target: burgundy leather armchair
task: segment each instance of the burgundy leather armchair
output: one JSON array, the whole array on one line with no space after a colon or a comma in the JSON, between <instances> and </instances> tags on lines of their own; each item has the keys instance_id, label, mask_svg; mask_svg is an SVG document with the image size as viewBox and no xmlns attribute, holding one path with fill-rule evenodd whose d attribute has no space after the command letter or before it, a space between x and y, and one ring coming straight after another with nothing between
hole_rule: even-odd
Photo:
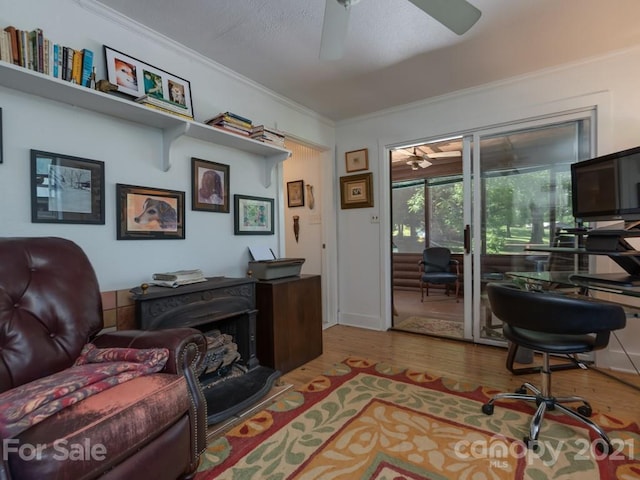
<instances>
[{"instance_id":1,"label":"burgundy leather armchair","mask_svg":"<svg viewBox=\"0 0 640 480\"><path fill-rule=\"evenodd\" d=\"M104 479L152 478L157 479L190 478L195 472L206 443L206 405L195 373L201 366L206 350L206 342L199 330L184 328L150 331L120 331L98 335L103 327L101 299L97 278L87 257L78 245L64 238L0 238L0 394L71 367L86 343L91 342L98 347L165 348L169 350L169 357L162 371L138 377L99 392L57 412L10 439L4 439L0 447L0 479L91 479L99 476Z\"/></svg>"}]
</instances>

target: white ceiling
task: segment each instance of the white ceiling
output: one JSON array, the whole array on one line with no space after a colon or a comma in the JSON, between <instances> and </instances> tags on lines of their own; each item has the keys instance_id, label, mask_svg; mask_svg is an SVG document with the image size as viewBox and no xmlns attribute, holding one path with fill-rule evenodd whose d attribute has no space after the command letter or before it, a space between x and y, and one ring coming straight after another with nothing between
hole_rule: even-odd
<instances>
[{"instance_id":1,"label":"white ceiling","mask_svg":"<svg viewBox=\"0 0 640 480\"><path fill-rule=\"evenodd\" d=\"M103 4L284 96L336 121L550 67L578 61L640 44L640 0L468 0L483 12L479 21L463 36L456 35L406 0L363 0L352 6L345 55L341 60L323 61L318 59L325 0L98 0Z\"/></svg>"}]
</instances>

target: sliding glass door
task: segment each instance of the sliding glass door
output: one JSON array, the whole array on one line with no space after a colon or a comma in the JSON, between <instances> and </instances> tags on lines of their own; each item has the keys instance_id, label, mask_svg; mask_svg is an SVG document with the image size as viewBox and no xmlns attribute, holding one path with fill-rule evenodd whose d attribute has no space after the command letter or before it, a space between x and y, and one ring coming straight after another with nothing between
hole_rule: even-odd
<instances>
[{"instance_id":1,"label":"sliding glass door","mask_svg":"<svg viewBox=\"0 0 640 480\"><path fill-rule=\"evenodd\" d=\"M565 230L574 226L571 205L571 189L570 164L592 157L592 112L586 111L536 122L530 122L509 130L504 129L481 132L474 135L474 185L473 244L473 270L478 273L474 279L474 316L473 328L475 340L484 343L503 343L501 324L492 313L485 294L486 283L492 282L509 279L508 272L525 271L543 272L587 268L578 262L574 255L561 256L535 251L535 247L574 246L580 239Z\"/></svg>"},{"instance_id":2,"label":"sliding glass door","mask_svg":"<svg viewBox=\"0 0 640 480\"><path fill-rule=\"evenodd\" d=\"M500 323L491 312L484 290L488 282L510 280L509 272L587 269L573 254L565 256L534 251L535 247L572 246L580 240L564 230L575 225L571 207L570 164L594 156L593 111L587 110L475 132L443 140L437 140L394 149L391 155L392 246L393 326L403 330L467 339L488 344L504 344ZM418 263L427 247L446 247L459 264L461 293L458 299L446 288L435 286L422 296L420 289L420 273Z\"/></svg>"}]
</instances>

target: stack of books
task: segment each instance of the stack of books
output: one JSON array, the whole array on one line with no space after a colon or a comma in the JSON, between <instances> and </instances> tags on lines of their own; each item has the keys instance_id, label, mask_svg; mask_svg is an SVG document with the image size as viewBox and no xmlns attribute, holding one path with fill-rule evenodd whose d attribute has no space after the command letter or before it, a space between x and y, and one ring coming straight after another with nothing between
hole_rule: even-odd
<instances>
[{"instance_id":1,"label":"stack of books","mask_svg":"<svg viewBox=\"0 0 640 480\"><path fill-rule=\"evenodd\" d=\"M180 286L194 283L203 282L207 280L200 269L194 269L192 270L181 270L172 272L158 273L153 274L153 284L155 285L173 288Z\"/></svg>"},{"instance_id":2,"label":"stack of books","mask_svg":"<svg viewBox=\"0 0 640 480\"><path fill-rule=\"evenodd\" d=\"M207 125L227 131L245 136L249 136L252 134L253 126L251 120L231 112L224 112L205 122Z\"/></svg>"},{"instance_id":3,"label":"stack of books","mask_svg":"<svg viewBox=\"0 0 640 480\"><path fill-rule=\"evenodd\" d=\"M272 143L280 147L284 147L285 141L285 136L280 132L274 129L268 128L262 125L260 125L253 128L250 138L263 142L268 143Z\"/></svg>"},{"instance_id":4,"label":"stack of books","mask_svg":"<svg viewBox=\"0 0 640 480\"><path fill-rule=\"evenodd\" d=\"M88 49L76 49L58 44L45 37L43 30L39 28L30 31L18 29L11 25L0 30L0 60L47 75L91 88L94 59L93 51Z\"/></svg>"},{"instance_id":5,"label":"stack of books","mask_svg":"<svg viewBox=\"0 0 640 480\"><path fill-rule=\"evenodd\" d=\"M193 116L189 114L187 107L184 105L161 98L149 95L144 95L135 99L136 102L151 108L182 117L189 120L193 120Z\"/></svg>"}]
</instances>

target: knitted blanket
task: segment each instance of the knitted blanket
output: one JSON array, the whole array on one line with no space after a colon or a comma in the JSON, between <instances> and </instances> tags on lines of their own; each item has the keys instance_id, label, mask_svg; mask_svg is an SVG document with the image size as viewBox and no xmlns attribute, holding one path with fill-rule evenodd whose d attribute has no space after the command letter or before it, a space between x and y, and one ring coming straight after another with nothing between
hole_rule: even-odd
<instances>
[{"instance_id":1,"label":"knitted blanket","mask_svg":"<svg viewBox=\"0 0 640 480\"><path fill-rule=\"evenodd\" d=\"M12 438L57 412L90 396L139 376L154 373L162 370L169 356L169 351L165 349L98 348L91 344L86 344L80 356L70 368L20 386L0 394L0 438Z\"/></svg>"}]
</instances>

